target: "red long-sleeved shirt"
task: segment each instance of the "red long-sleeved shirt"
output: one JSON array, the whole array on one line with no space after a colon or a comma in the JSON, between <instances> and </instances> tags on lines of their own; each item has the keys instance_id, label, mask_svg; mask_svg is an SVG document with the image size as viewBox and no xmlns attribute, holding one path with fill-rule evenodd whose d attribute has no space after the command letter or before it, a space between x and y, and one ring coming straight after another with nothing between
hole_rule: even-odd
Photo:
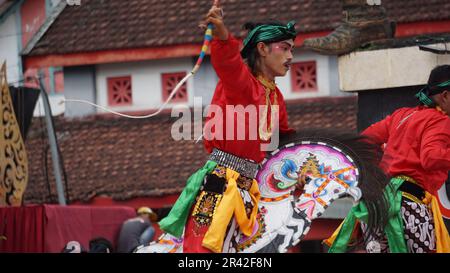
<instances>
[{"instance_id":1,"label":"red long-sleeved shirt","mask_svg":"<svg viewBox=\"0 0 450 273\"><path fill-rule=\"evenodd\" d=\"M265 158L265 152L261 150L261 143L267 143L260 140L258 131L259 125L259 105L266 105L265 89L261 83L257 80L241 57L239 47L239 42L231 34L228 39L224 41L214 39L211 44L211 62L219 78L211 104L220 107L223 113L223 124L219 125L222 129L222 132L216 128L212 131L214 138L209 140L206 138L204 142L206 150L210 153L214 147L237 156L253 160L259 163ZM241 104L244 108L248 106L255 106L258 113L257 117L251 117L247 114L245 120L245 138L242 140L237 140L237 131L239 126L237 122L239 118L230 111L226 111L226 105L235 106ZM288 118L283 97L279 89L276 88L277 99L279 108L279 125L280 133L290 133L294 131L288 127ZM256 139L250 141L250 128L255 129L255 124L256 126ZM226 140L227 131L233 130L234 128L234 140ZM210 113L206 125L212 119L217 120ZM273 103L275 93L271 91L270 100ZM267 116L270 125L270 110ZM230 119L234 119L234 123L230 124ZM249 126L250 122L253 126Z\"/></svg>"},{"instance_id":2,"label":"red long-sleeved shirt","mask_svg":"<svg viewBox=\"0 0 450 273\"><path fill-rule=\"evenodd\" d=\"M371 137L379 144L385 143L386 145L381 165L387 173L393 176L400 175L405 175L411 177L421 184L424 189L433 194L435 194L446 180L450 169L450 118L446 115L433 108L420 106L413 108L403 108L399 109L383 120L374 124L365 130L362 134Z\"/></svg>"}]
</instances>

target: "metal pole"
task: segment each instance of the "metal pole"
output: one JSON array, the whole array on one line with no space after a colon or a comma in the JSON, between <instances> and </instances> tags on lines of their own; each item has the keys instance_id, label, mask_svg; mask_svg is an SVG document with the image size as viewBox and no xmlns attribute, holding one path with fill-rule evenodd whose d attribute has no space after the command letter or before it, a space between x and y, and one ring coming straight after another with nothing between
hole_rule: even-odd
<instances>
[{"instance_id":1,"label":"metal pole","mask_svg":"<svg viewBox=\"0 0 450 273\"><path fill-rule=\"evenodd\" d=\"M58 152L56 138L53 126L52 119L52 114L48 97L44 86L41 80L43 75L40 72L39 83L43 102L44 106L46 123L47 127L47 131L52 158L53 167L56 184L58 199L60 205L66 205L66 199L65 201L64 191L61 174L59 157Z\"/></svg>"}]
</instances>

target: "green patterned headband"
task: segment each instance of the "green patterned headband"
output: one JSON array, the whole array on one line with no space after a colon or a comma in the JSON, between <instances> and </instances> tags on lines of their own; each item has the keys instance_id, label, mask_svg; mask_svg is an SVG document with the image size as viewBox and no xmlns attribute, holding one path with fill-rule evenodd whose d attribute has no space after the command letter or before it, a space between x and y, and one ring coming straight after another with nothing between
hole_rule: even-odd
<instances>
[{"instance_id":1,"label":"green patterned headband","mask_svg":"<svg viewBox=\"0 0 450 273\"><path fill-rule=\"evenodd\" d=\"M295 39L297 33L295 29L295 21L290 21L286 26L278 25L261 25L257 27L250 31L250 32L245 39L243 43L243 48L241 51L241 57L246 58L251 48L253 48L257 43L262 42L269 42L267 41L274 42L281 41L289 39Z\"/></svg>"},{"instance_id":2,"label":"green patterned headband","mask_svg":"<svg viewBox=\"0 0 450 273\"><path fill-rule=\"evenodd\" d=\"M430 96L438 94L446 90L447 90L450 85L450 80L447 81L431 87L428 85L426 86L418 92L415 96L423 104L430 107L434 107L436 104L431 98Z\"/></svg>"}]
</instances>

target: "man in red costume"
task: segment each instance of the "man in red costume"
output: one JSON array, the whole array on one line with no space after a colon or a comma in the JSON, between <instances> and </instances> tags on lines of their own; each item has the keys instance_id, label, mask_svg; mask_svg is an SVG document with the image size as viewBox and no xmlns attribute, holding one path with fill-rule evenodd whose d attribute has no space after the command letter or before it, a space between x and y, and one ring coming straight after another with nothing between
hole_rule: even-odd
<instances>
[{"instance_id":1,"label":"man in red costume","mask_svg":"<svg viewBox=\"0 0 450 273\"><path fill-rule=\"evenodd\" d=\"M204 129L205 148L211 154L205 166L192 175L189 179L186 186L168 216L159 223L162 230L177 237L181 237L184 229L183 252L222 252L225 236L236 231L229 228L229 223L234 219L237 227L246 237L251 235L256 221L260 194L255 178L259 164L265 158L265 146L274 138L278 138L278 132L285 134L293 132L288 126L288 119L282 94L275 84L275 77L286 75L290 67L296 33L293 22L284 25L280 23L246 24L249 33L240 52L240 42L230 34L223 22L223 12L216 1L206 16L205 25L210 23L214 25L214 39L211 44L211 61L219 79L211 104L207 122Z\"/></svg>"},{"instance_id":2,"label":"man in red costume","mask_svg":"<svg viewBox=\"0 0 450 273\"><path fill-rule=\"evenodd\" d=\"M447 231L441 217L436 199L437 192L447 179L450 165L450 65L437 66L431 73L427 86L416 95L422 105L411 108L401 108L383 120L374 124L361 133L385 148L381 166L392 178L391 183L392 189L400 194L394 200L390 200L391 210L399 209L398 215L390 215L387 236L380 240L369 240L366 246L367 252L409 252L413 253L426 252L450 252L450 242ZM346 236L341 231L330 250L338 252L343 250L343 242L335 243L341 238ZM363 214L359 211L352 215ZM350 214L357 210L353 209Z\"/></svg>"}]
</instances>

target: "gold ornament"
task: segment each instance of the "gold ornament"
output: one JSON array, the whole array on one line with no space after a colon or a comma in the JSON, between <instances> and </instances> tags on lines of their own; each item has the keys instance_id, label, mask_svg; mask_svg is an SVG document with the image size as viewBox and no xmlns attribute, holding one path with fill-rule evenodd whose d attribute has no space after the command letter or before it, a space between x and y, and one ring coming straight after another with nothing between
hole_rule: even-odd
<instances>
[{"instance_id":1,"label":"gold ornament","mask_svg":"<svg viewBox=\"0 0 450 273\"><path fill-rule=\"evenodd\" d=\"M277 95L276 91L276 85L274 81L270 81L260 75L257 78L263 86L265 90L266 104L260 118L259 129L259 135L261 140L267 141L271 138L272 134L272 129L273 117L276 116L273 108L272 110L272 105L278 105ZM268 127L267 121L268 111L270 107L271 113L271 121ZM270 96L271 92L275 92L274 95L274 101L273 104L270 100Z\"/></svg>"},{"instance_id":2,"label":"gold ornament","mask_svg":"<svg viewBox=\"0 0 450 273\"><path fill-rule=\"evenodd\" d=\"M1 90L0 113L1 120L0 125L0 206L20 206L22 203L22 197L25 191L27 185L29 172L28 171L28 165L27 156L24 143L14 111L6 76L6 63L4 63L0 70L0 86Z\"/></svg>"}]
</instances>

